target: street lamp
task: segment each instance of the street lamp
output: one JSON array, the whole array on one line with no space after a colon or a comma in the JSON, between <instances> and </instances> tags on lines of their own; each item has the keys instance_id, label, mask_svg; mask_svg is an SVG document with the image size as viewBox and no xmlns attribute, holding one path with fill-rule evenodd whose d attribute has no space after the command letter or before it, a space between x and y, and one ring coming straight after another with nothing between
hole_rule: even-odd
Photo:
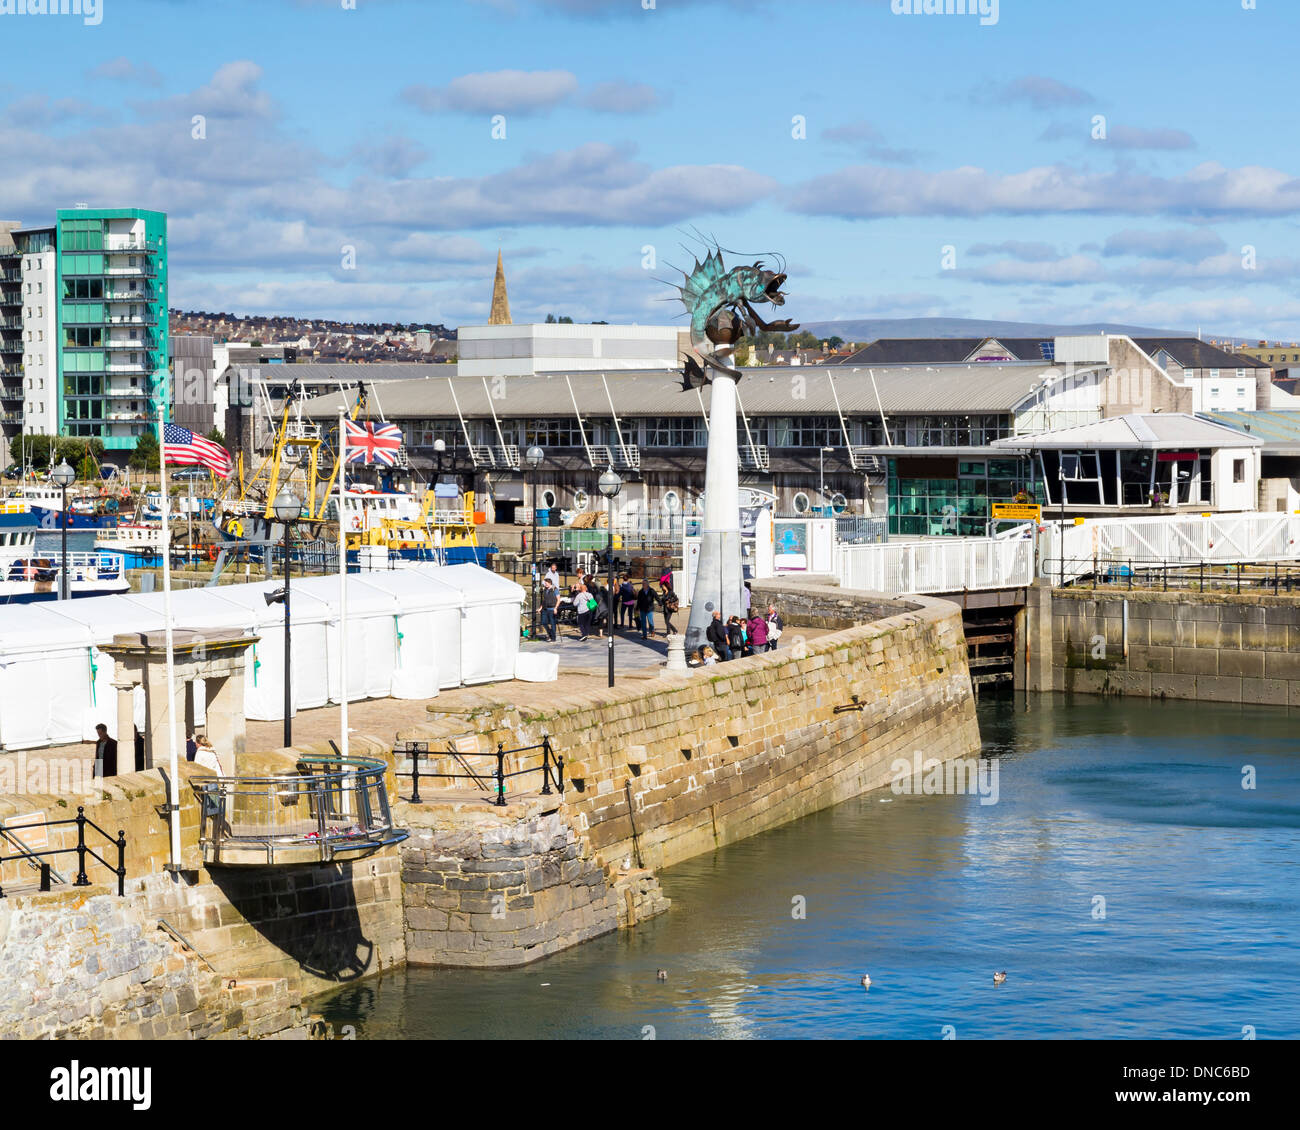
<instances>
[{"instance_id":1,"label":"street lamp","mask_svg":"<svg viewBox=\"0 0 1300 1130\"><path fill-rule=\"evenodd\" d=\"M70 578L68 568L68 553L67 532L69 519L67 497L67 489L75 481L76 473L64 459L51 473L51 479L62 491L61 532L61 547L62 555L60 575L60 600L70 600Z\"/></svg>"},{"instance_id":2,"label":"street lamp","mask_svg":"<svg viewBox=\"0 0 1300 1130\"><path fill-rule=\"evenodd\" d=\"M537 518L536 507L537 495L535 476L532 482L532 556L530 589L532 596L530 639L537 640L537 605L539 597L538 586L537 551ZM544 453L540 446L534 444L529 446L525 453L524 459L528 469L535 473L545 459Z\"/></svg>"},{"instance_id":3,"label":"street lamp","mask_svg":"<svg viewBox=\"0 0 1300 1130\"><path fill-rule=\"evenodd\" d=\"M824 446L819 448L819 471L820 485L819 489L821 506L824 512L826 506L824 471L824 455L827 453L834 453L835 448Z\"/></svg>"},{"instance_id":4,"label":"street lamp","mask_svg":"<svg viewBox=\"0 0 1300 1130\"><path fill-rule=\"evenodd\" d=\"M607 596L608 672L608 684L610 688L615 685L614 664L614 598L613 537L613 500L619 493L623 484L621 477L611 467L598 478L598 490L608 501L608 524L609 530L607 554L607 565L609 582Z\"/></svg>"},{"instance_id":5,"label":"street lamp","mask_svg":"<svg viewBox=\"0 0 1300 1130\"><path fill-rule=\"evenodd\" d=\"M289 487L285 485L276 496L271 505L272 515L284 525L284 587L280 592L266 594L267 604L282 602L284 606L284 698L283 743L285 747L292 746L291 642L290 589L290 547L291 523L301 515L301 502Z\"/></svg>"},{"instance_id":6,"label":"street lamp","mask_svg":"<svg viewBox=\"0 0 1300 1130\"><path fill-rule=\"evenodd\" d=\"M443 459L446 449L446 443L441 437L434 440L433 447L436 457L435 485L440 478L443 468Z\"/></svg>"}]
</instances>

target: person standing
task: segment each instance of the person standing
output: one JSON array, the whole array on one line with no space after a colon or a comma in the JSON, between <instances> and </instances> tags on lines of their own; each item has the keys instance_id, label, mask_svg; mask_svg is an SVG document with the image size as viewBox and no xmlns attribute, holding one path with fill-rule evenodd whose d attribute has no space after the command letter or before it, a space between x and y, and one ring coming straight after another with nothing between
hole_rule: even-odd
<instances>
[{"instance_id":1,"label":"person standing","mask_svg":"<svg viewBox=\"0 0 1300 1130\"><path fill-rule=\"evenodd\" d=\"M768 651L768 632L766 620L755 610L748 624L749 642L753 653Z\"/></svg>"},{"instance_id":2,"label":"person standing","mask_svg":"<svg viewBox=\"0 0 1300 1130\"><path fill-rule=\"evenodd\" d=\"M580 581L577 585L574 599L577 612L577 623L579 635L579 642L586 640L591 633L592 621L592 616L597 604L595 600L588 591L585 583Z\"/></svg>"},{"instance_id":3,"label":"person standing","mask_svg":"<svg viewBox=\"0 0 1300 1130\"><path fill-rule=\"evenodd\" d=\"M732 616L727 621L726 628L728 639L728 643L734 657L741 657L751 654L746 646L745 633L741 619L737 616Z\"/></svg>"},{"instance_id":4,"label":"person standing","mask_svg":"<svg viewBox=\"0 0 1300 1130\"><path fill-rule=\"evenodd\" d=\"M655 598L647 580L643 580L640 590L636 595L636 613L642 639L646 639L653 635L653 613L655 602Z\"/></svg>"},{"instance_id":5,"label":"person standing","mask_svg":"<svg viewBox=\"0 0 1300 1130\"><path fill-rule=\"evenodd\" d=\"M556 610L558 602L558 592L549 575L543 578L542 586L541 607L541 622L550 642L557 642L557 627Z\"/></svg>"},{"instance_id":6,"label":"person standing","mask_svg":"<svg viewBox=\"0 0 1300 1130\"><path fill-rule=\"evenodd\" d=\"M548 562L548 568L543 581L549 580L558 597L560 586L560 580L555 561Z\"/></svg>"},{"instance_id":7,"label":"person standing","mask_svg":"<svg viewBox=\"0 0 1300 1130\"><path fill-rule=\"evenodd\" d=\"M637 595L627 573L622 576L619 591L619 614L618 623L631 628L634 623L634 614L637 602Z\"/></svg>"},{"instance_id":8,"label":"person standing","mask_svg":"<svg viewBox=\"0 0 1300 1130\"><path fill-rule=\"evenodd\" d=\"M118 742L110 737L105 724L101 723L95 726L97 738L95 748L94 776L100 778L117 775Z\"/></svg>"},{"instance_id":9,"label":"person standing","mask_svg":"<svg viewBox=\"0 0 1300 1130\"><path fill-rule=\"evenodd\" d=\"M752 591L750 582L744 582L742 593L742 597L744 613L743 619L747 621L749 618L752 601Z\"/></svg>"},{"instance_id":10,"label":"person standing","mask_svg":"<svg viewBox=\"0 0 1300 1130\"><path fill-rule=\"evenodd\" d=\"M712 615L712 619L706 630L706 638L721 661L725 662L732 659L732 653L730 648L726 626L721 619L721 613L715 609Z\"/></svg>"},{"instance_id":11,"label":"person standing","mask_svg":"<svg viewBox=\"0 0 1300 1130\"><path fill-rule=\"evenodd\" d=\"M773 604L769 604L766 617L768 642L766 650L773 651L777 649L779 639L783 631L783 619Z\"/></svg>"},{"instance_id":12,"label":"person standing","mask_svg":"<svg viewBox=\"0 0 1300 1130\"><path fill-rule=\"evenodd\" d=\"M658 598L665 622L665 637L675 633L676 629L672 622L672 616L679 610L679 601L671 585L662 585Z\"/></svg>"}]
</instances>

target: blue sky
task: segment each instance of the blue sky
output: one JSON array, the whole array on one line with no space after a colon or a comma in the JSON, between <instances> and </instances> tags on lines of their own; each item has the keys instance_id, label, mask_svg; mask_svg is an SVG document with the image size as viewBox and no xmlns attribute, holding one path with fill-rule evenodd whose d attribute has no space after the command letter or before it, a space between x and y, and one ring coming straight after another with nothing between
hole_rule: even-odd
<instances>
[{"instance_id":1,"label":"blue sky","mask_svg":"<svg viewBox=\"0 0 1300 1130\"><path fill-rule=\"evenodd\" d=\"M933 316L1123 322L1288 339L1300 334L1300 187L1293 150L1295 95L1287 59L1300 27L1300 4L1244 0L999 0L996 23L976 15L895 13L905 0L643 0L519 0L328 0L99 0L98 24L73 16L6 14L19 0L0 0L7 63L0 84L0 218L39 223L73 202L158 208L170 214L172 305L213 310L466 323L485 320L497 247L504 249L516 321L566 313L578 320L667 321L677 314L662 283L683 260L683 232L697 228L742 251L781 250L791 265L788 313L797 319ZM493 137L493 116L504 115L504 137Z\"/></svg>"}]
</instances>

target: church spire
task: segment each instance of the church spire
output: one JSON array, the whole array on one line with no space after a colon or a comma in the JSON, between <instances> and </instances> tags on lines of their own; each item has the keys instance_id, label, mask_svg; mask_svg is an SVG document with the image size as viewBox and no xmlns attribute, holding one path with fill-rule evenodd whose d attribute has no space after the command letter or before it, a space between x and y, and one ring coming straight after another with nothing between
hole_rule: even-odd
<instances>
[{"instance_id":1,"label":"church spire","mask_svg":"<svg viewBox=\"0 0 1300 1130\"><path fill-rule=\"evenodd\" d=\"M502 253L499 249L488 325L508 325L512 324L504 272Z\"/></svg>"}]
</instances>

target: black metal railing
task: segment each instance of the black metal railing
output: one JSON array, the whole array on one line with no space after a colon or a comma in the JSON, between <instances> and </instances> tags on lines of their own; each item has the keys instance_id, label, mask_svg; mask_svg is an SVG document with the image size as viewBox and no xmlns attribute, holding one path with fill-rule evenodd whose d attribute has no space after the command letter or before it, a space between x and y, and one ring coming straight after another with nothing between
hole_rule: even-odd
<instances>
[{"instance_id":1,"label":"black metal railing","mask_svg":"<svg viewBox=\"0 0 1300 1130\"><path fill-rule=\"evenodd\" d=\"M37 823L26 823L16 828L0 828L0 839L18 849L15 854L0 855L0 865L22 860L40 871L39 891L50 892L52 881L65 882L63 878L54 871L46 858L76 853L77 859L77 873L71 885L78 887L91 886L87 873L87 857L92 857L117 877L118 896L124 896L126 838L123 830L119 830L116 840L84 814L84 807L78 806L76 817L62 820L47 820ZM16 833L58 827L75 825L77 830L77 842L75 846L37 850L22 841ZM117 863L115 867L86 842L86 830L87 826L104 837L108 844L117 848ZM6 897L0 885L0 898Z\"/></svg>"},{"instance_id":2,"label":"black metal railing","mask_svg":"<svg viewBox=\"0 0 1300 1130\"><path fill-rule=\"evenodd\" d=\"M1242 592L1266 592L1274 595L1300 593L1300 563L1263 562L1259 563L1148 559L1125 557L1121 558L1066 559L1063 568L1059 559L1046 559L1043 568L1043 577L1055 583L1063 576L1067 586L1079 588L1154 591Z\"/></svg>"},{"instance_id":3,"label":"black metal railing","mask_svg":"<svg viewBox=\"0 0 1300 1130\"><path fill-rule=\"evenodd\" d=\"M453 748L441 751L430 751L427 742L405 741L394 746L394 756L407 756L411 762L411 770L395 770L396 775L412 777L411 803L423 803L418 789L420 780L467 781L487 795L493 795L492 805L506 806L506 781L541 773L540 795L564 793L564 759L556 754L547 735L539 744L507 750L500 742L494 754L480 755L494 758L496 766L484 773L476 772L468 762L466 756ZM464 771L459 772L420 771L420 761L448 758L453 758ZM507 772L504 765L508 757L532 753L541 750L541 763Z\"/></svg>"}]
</instances>

